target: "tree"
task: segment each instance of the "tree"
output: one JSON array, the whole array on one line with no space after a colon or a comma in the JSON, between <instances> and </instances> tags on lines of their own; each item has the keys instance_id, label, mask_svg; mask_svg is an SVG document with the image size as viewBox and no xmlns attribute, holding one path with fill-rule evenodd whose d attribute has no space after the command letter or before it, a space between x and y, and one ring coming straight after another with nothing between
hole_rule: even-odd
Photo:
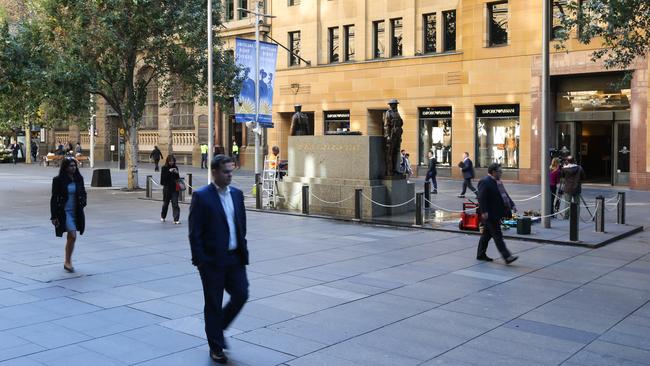
<instances>
[{"instance_id":1,"label":"tree","mask_svg":"<svg viewBox=\"0 0 650 366\"><path fill-rule=\"evenodd\" d=\"M602 47L592 52L592 61L602 59L606 68L628 70L638 57L645 58L650 50L650 1L646 0L585 0L579 1L569 0L559 13L562 27L555 31L555 35L562 41L558 46L563 48L572 31L577 30L578 41L584 44L588 44L595 39L602 39ZM553 3L565 3L557 0ZM627 75L628 80L632 75ZM554 4L555 7L561 4Z\"/></svg>"},{"instance_id":2,"label":"tree","mask_svg":"<svg viewBox=\"0 0 650 366\"><path fill-rule=\"evenodd\" d=\"M57 62L51 73L53 79L82 91L81 96L70 95L68 88L61 91L72 99L84 97L87 101L89 93L101 96L117 113L118 127L124 129L127 141L128 189L135 189L138 185L137 175L138 129L144 110L148 84L154 80L162 87L161 98L168 101L175 87L184 89L186 100L205 100L207 80L207 29L207 6L203 0L42 0L39 10L43 27L47 35L46 41L55 51ZM215 47L214 92L217 102L224 104L230 96L238 93L239 84L238 69L231 57L219 47ZM220 2L216 2L213 17L215 28L220 26ZM148 70L145 77L138 75L138 71L146 66Z\"/></svg>"}]
</instances>

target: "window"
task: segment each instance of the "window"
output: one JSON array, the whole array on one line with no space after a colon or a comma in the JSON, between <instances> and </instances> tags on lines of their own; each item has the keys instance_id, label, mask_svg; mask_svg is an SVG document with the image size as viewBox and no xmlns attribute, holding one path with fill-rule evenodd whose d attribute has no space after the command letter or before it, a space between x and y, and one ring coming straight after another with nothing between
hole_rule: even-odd
<instances>
[{"instance_id":1,"label":"window","mask_svg":"<svg viewBox=\"0 0 650 366\"><path fill-rule=\"evenodd\" d=\"M520 135L519 110L519 105L496 105L492 106L476 106L476 115L477 163L477 167L487 167L494 162L501 164L505 168L518 168L519 139Z\"/></svg>"},{"instance_id":2,"label":"window","mask_svg":"<svg viewBox=\"0 0 650 366\"><path fill-rule=\"evenodd\" d=\"M288 0L288 6L293 6L298 5L300 4L300 0Z\"/></svg>"},{"instance_id":3,"label":"window","mask_svg":"<svg viewBox=\"0 0 650 366\"><path fill-rule=\"evenodd\" d=\"M300 31L296 31L294 32L289 32L289 43L290 49L289 62L289 66L300 65L300 59L295 55L300 55Z\"/></svg>"},{"instance_id":4,"label":"window","mask_svg":"<svg viewBox=\"0 0 650 366\"><path fill-rule=\"evenodd\" d=\"M551 33L550 35L551 39L558 39L564 31L564 29L562 26L562 17L567 15L568 10L567 8L568 4L568 0L548 0L553 1L552 6Z\"/></svg>"},{"instance_id":5,"label":"window","mask_svg":"<svg viewBox=\"0 0 650 366\"><path fill-rule=\"evenodd\" d=\"M423 14L423 32L424 48L423 46L424 53L432 53L436 52L436 38L437 34L436 25L436 13L432 13L428 14Z\"/></svg>"},{"instance_id":6,"label":"window","mask_svg":"<svg viewBox=\"0 0 650 366\"><path fill-rule=\"evenodd\" d=\"M438 166L451 166L452 144L451 138L452 128L452 107L425 107L419 109L419 126L420 130L419 149L419 164L425 166L429 164L428 151L432 152Z\"/></svg>"},{"instance_id":7,"label":"window","mask_svg":"<svg viewBox=\"0 0 650 366\"><path fill-rule=\"evenodd\" d=\"M225 17L226 21L230 21L234 20L234 13L235 15L234 8L234 4L235 0L225 0Z\"/></svg>"},{"instance_id":8,"label":"window","mask_svg":"<svg viewBox=\"0 0 650 366\"><path fill-rule=\"evenodd\" d=\"M184 94L183 90L181 88L175 87L172 98L172 107L171 126L174 128L194 128L193 117L193 110L194 104L191 99L188 100Z\"/></svg>"},{"instance_id":9,"label":"window","mask_svg":"<svg viewBox=\"0 0 650 366\"><path fill-rule=\"evenodd\" d=\"M329 47L329 62L331 63L340 62L339 55L340 50L339 45L340 44L339 37L339 27L332 27L328 29Z\"/></svg>"},{"instance_id":10,"label":"window","mask_svg":"<svg viewBox=\"0 0 650 366\"><path fill-rule=\"evenodd\" d=\"M158 86L155 79L151 80L147 86L147 91L145 103L145 106L142 117L141 125L140 125L142 129L158 129Z\"/></svg>"},{"instance_id":11,"label":"window","mask_svg":"<svg viewBox=\"0 0 650 366\"><path fill-rule=\"evenodd\" d=\"M338 111L324 111L324 130L325 134L335 134L349 131L350 125L350 110L342 110Z\"/></svg>"},{"instance_id":12,"label":"window","mask_svg":"<svg viewBox=\"0 0 650 366\"><path fill-rule=\"evenodd\" d=\"M373 22L373 58L382 58L386 55L385 51L384 40L385 27L385 23L382 19L382 21L377 21Z\"/></svg>"},{"instance_id":13,"label":"window","mask_svg":"<svg viewBox=\"0 0 650 366\"><path fill-rule=\"evenodd\" d=\"M344 61L350 61L354 60L355 56L355 30L354 25L348 25L344 26L345 48L345 57Z\"/></svg>"},{"instance_id":14,"label":"window","mask_svg":"<svg viewBox=\"0 0 650 366\"><path fill-rule=\"evenodd\" d=\"M488 46L495 46L506 45L508 40L508 2L500 2L498 3L491 3L487 4L488 8L488 17L489 39Z\"/></svg>"},{"instance_id":15,"label":"window","mask_svg":"<svg viewBox=\"0 0 650 366\"><path fill-rule=\"evenodd\" d=\"M391 57L402 56L402 27L403 23L401 18L399 18L390 20L391 24Z\"/></svg>"},{"instance_id":16,"label":"window","mask_svg":"<svg viewBox=\"0 0 650 366\"><path fill-rule=\"evenodd\" d=\"M239 8L244 9L248 9L248 0L238 0L238 2ZM240 10L239 13L239 19L244 19L248 17L248 13Z\"/></svg>"},{"instance_id":17,"label":"window","mask_svg":"<svg viewBox=\"0 0 650 366\"><path fill-rule=\"evenodd\" d=\"M452 51L456 50L456 12L457 11L453 10L442 12L443 17L444 29L444 51Z\"/></svg>"}]
</instances>

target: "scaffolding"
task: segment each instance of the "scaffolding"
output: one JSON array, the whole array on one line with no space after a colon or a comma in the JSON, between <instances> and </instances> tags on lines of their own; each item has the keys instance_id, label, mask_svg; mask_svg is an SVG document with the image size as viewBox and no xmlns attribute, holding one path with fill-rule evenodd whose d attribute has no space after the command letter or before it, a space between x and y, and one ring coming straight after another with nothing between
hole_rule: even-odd
<instances>
[{"instance_id":1,"label":"scaffolding","mask_svg":"<svg viewBox=\"0 0 650 366\"><path fill-rule=\"evenodd\" d=\"M275 208L278 188L277 183L279 170L279 156L267 156L264 157L264 167L262 175L262 208Z\"/></svg>"}]
</instances>

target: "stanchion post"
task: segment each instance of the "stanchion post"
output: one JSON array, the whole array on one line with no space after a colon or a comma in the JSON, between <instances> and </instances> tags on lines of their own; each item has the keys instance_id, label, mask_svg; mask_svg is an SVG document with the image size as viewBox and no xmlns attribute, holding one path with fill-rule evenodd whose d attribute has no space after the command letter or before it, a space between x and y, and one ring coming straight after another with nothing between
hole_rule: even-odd
<instances>
[{"instance_id":1,"label":"stanchion post","mask_svg":"<svg viewBox=\"0 0 650 366\"><path fill-rule=\"evenodd\" d=\"M620 224L624 225L625 223L625 192L618 192L617 216L617 223Z\"/></svg>"},{"instance_id":2,"label":"stanchion post","mask_svg":"<svg viewBox=\"0 0 650 366\"><path fill-rule=\"evenodd\" d=\"M361 204L362 204L361 200L362 194L362 189L360 188L356 188L355 191L354 202L355 216L355 220L361 220L362 214L362 209Z\"/></svg>"},{"instance_id":3,"label":"stanchion post","mask_svg":"<svg viewBox=\"0 0 650 366\"><path fill-rule=\"evenodd\" d=\"M191 195L193 191L192 188L193 184L192 173L187 173L187 189L188 195Z\"/></svg>"},{"instance_id":4,"label":"stanchion post","mask_svg":"<svg viewBox=\"0 0 650 366\"><path fill-rule=\"evenodd\" d=\"M152 175L147 175L146 178L146 198L152 199Z\"/></svg>"},{"instance_id":5,"label":"stanchion post","mask_svg":"<svg viewBox=\"0 0 650 366\"><path fill-rule=\"evenodd\" d=\"M423 200L424 196L423 192L418 192L420 193L416 193L416 200L415 221L415 225L422 226L423 224Z\"/></svg>"},{"instance_id":6,"label":"stanchion post","mask_svg":"<svg viewBox=\"0 0 650 366\"><path fill-rule=\"evenodd\" d=\"M570 241L579 241L578 214L578 203L572 199L570 206L569 224L570 226Z\"/></svg>"},{"instance_id":7,"label":"stanchion post","mask_svg":"<svg viewBox=\"0 0 650 366\"><path fill-rule=\"evenodd\" d=\"M261 180L261 176L258 172L256 175L255 173L255 191L256 205L256 209L262 209L262 191Z\"/></svg>"},{"instance_id":8,"label":"stanchion post","mask_svg":"<svg viewBox=\"0 0 650 366\"><path fill-rule=\"evenodd\" d=\"M179 199L178 197L179 202L184 202L185 196L185 190L181 190L177 193L179 193Z\"/></svg>"},{"instance_id":9,"label":"stanchion post","mask_svg":"<svg viewBox=\"0 0 650 366\"><path fill-rule=\"evenodd\" d=\"M424 184L424 196L425 200L424 203L424 207L425 209L429 209L430 208L431 192L431 183L430 181L426 181Z\"/></svg>"},{"instance_id":10,"label":"stanchion post","mask_svg":"<svg viewBox=\"0 0 650 366\"><path fill-rule=\"evenodd\" d=\"M302 188L302 213L306 215L309 215L309 186L307 185L303 185Z\"/></svg>"},{"instance_id":11,"label":"stanchion post","mask_svg":"<svg viewBox=\"0 0 650 366\"><path fill-rule=\"evenodd\" d=\"M604 196L600 195L596 197L596 201L595 224L595 232L605 232L605 201Z\"/></svg>"}]
</instances>

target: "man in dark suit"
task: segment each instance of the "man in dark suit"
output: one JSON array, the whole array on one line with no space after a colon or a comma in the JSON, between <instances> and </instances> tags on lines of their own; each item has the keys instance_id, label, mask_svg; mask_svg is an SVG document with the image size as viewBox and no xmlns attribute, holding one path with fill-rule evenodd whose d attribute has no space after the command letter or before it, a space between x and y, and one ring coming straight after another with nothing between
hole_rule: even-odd
<instances>
[{"instance_id":1,"label":"man in dark suit","mask_svg":"<svg viewBox=\"0 0 650 366\"><path fill-rule=\"evenodd\" d=\"M433 188L432 192L430 193L437 194L437 178L436 180L437 174L437 161L432 151L428 151L427 156L429 161L428 164L428 170L426 174L425 181L427 183L430 179L431 180Z\"/></svg>"},{"instance_id":2,"label":"man in dark suit","mask_svg":"<svg viewBox=\"0 0 650 366\"><path fill-rule=\"evenodd\" d=\"M245 266L249 263L246 236L246 216L242 191L230 186L234 164L232 158L220 154L215 156L211 164L213 182L195 191L192 195L189 217L189 238L192 256L192 262L198 269L203 287L205 305L204 309L205 329L210 351L210 358L219 363L227 364L227 358L223 351L226 346L223 332L237 315L248 299L248 283ZM222 302L224 289L230 296L229 302L222 309Z\"/></svg>"},{"instance_id":3,"label":"man in dark suit","mask_svg":"<svg viewBox=\"0 0 650 366\"><path fill-rule=\"evenodd\" d=\"M460 198L465 198L465 193L468 188L477 195L477 191L472 184L471 180L475 177L473 163L469 157L469 153L464 151L463 156L463 161L459 165L464 179L463 183L462 192L457 196Z\"/></svg>"},{"instance_id":4,"label":"man in dark suit","mask_svg":"<svg viewBox=\"0 0 650 366\"><path fill-rule=\"evenodd\" d=\"M483 231L478 244L477 255L477 260L492 261L486 254L489 239L493 238L496 246L507 265L513 262L519 258L512 255L506 246L503 237L501 229L501 218L511 216L511 212L516 212L516 208L514 203L506 191L501 180L502 170L500 164L494 163L488 167L488 176L480 180L478 186L478 194L479 206L478 211L481 221L484 226Z\"/></svg>"}]
</instances>

